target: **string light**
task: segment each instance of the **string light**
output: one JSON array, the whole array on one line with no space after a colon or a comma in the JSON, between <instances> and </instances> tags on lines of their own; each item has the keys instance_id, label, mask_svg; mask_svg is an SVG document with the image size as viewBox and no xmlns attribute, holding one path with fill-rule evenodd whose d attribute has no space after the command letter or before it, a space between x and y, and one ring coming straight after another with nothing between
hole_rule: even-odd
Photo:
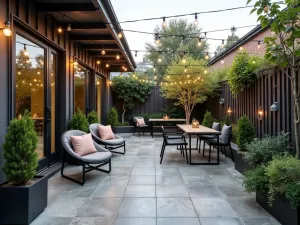
<instances>
[{"instance_id":1,"label":"string light","mask_svg":"<svg viewBox=\"0 0 300 225\"><path fill-rule=\"evenodd\" d=\"M153 65L153 70L155 73L156 69L156 65Z\"/></svg>"},{"instance_id":2,"label":"string light","mask_svg":"<svg viewBox=\"0 0 300 225\"><path fill-rule=\"evenodd\" d=\"M102 49L101 54L101 55L105 55L106 53L104 49Z\"/></svg>"},{"instance_id":3,"label":"string light","mask_svg":"<svg viewBox=\"0 0 300 225\"><path fill-rule=\"evenodd\" d=\"M166 28L167 24L166 22L166 18L164 17L163 16L163 20L162 27L165 28Z\"/></svg>"},{"instance_id":4,"label":"string light","mask_svg":"<svg viewBox=\"0 0 300 225\"><path fill-rule=\"evenodd\" d=\"M26 47L26 44L24 44L24 48L23 55L25 56L29 56L29 54Z\"/></svg>"},{"instance_id":5,"label":"string light","mask_svg":"<svg viewBox=\"0 0 300 225\"><path fill-rule=\"evenodd\" d=\"M67 29L68 33L69 32L72 30L71 25L72 24L68 24Z\"/></svg>"},{"instance_id":6,"label":"string light","mask_svg":"<svg viewBox=\"0 0 300 225\"><path fill-rule=\"evenodd\" d=\"M101 62L100 61L100 60L97 60L96 64L97 63L98 66Z\"/></svg>"},{"instance_id":7,"label":"string light","mask_svg":"<svg viewBox=\"0 0 300 225\"><path fill-rule=\"evenodd\" d=\"M198 47L201 47L202 45L202 39L200 37L198 40Z\"/></svg>"},{"instance_id":8,"label":"string light","mask_svg":"<svg viewBox=\"0 0 300 225\"><path fill-rule=\"evenodd\" d=\"M257 48L260 49L261 47L261 42L259 40L258 43Z\"/></svg>"},{"instance_id":9,"label":"string light","mask_svg":"<svg viewBox=\"0 0 300 225\"><path fill-rule=\"evenodd\" d=\"M135 57L137 57L137 51L135 51Z\"/></svg>"},{"instance_id":10,"label":"string light","mask_svg":"<svg viewBox=\"0 0 300 225\"><path fill-rule=\"evenodd\" d=\"M62 31L63 31L61 27L58 28L58 33L62 33Z\"/></svg>"},{"instance_id":11,"label":"string light","mask_svg":"<svg viewBox=\"0 0 300 225\"><path fill-rule=\"evenodd\" d=\"M241 45L239 48L240 51L243 51L243 47Z\"/></svg>"},{"instance_id":12,"label":"string light","mask_svg":"<svg viewBox=\"0 0 300 225\"><path fill-rule=\"evenodd\" d=\"M187 66L185 66L184 72L187 72Z\"/></svg>"},{"instance_id":13,"label":"string light","mask_svg":"<svg viewBox=\"0 0 300 225\"><path fill-rule=\"evenodd\" d=\"M108 63L105 65L107 69L108 67L109 69L109 64Z\"/></svg>"},{"instance_id":14,"label":"string light","mask_svg":"<svg viewBox=\"0 0 300 225\"><path fill-rule=\"evenodd\" d=\"M120 56L121 55L117 54L116 59L119 60L120 60Z\"/></svg>"},{"instance_id":15,"label":"string light","mask_svg":"<svg viewBox=\"0 0 300 225\"><path fill-rule=\"evenodd\" d=\"M123 36L122 31L119 31L118 36L118 37L120 40Z\"/></svg>"},{"instance_id":16,"label":"string light","mask_svg":"<svg viewBox=\"0 0 300 225\"><path fill-rule=\"evenodd\" d=\"M205 69L204 72L206 74L209 72Z\"/></svg>"},{"instance_id":17,"label":"string light","mask_svg":"<svg viewBox=\"0 0 300 225\"><path fill-rule=\"evenodd\" d=\"M206 52L205 59L208 60L209 58L209 54L210 53Z\"/></svg>"},{"instance_id":18,"label":"string light","mask_svg":"<svg viewBox=\"0 0 300 225\"><path fill-rule=\"evenodd\" d=\"M73 64L75 67L78 66L78 62L76 58L75 62L73 62Z\"/></svg>"},{"instance_id":19,"label":"string light","mask_svg":"<svg viewBox=\"0 0 300 225\"><path fill-rule=\"evenodd\" d=\"M160 43L160 38L158 34L155 34L155 41L156 45L160 45L161 41Z\"/></svg>"},{"instance_id":20,"label":"string light","mask_svg":"<svg viewBox=\"0 0 300 225\"><path fill-rule=\"evenodd\" d=\"M5 21L4 24L4 28L1 28L4 35L8 37L11 36L12 32L10 26L10 22L9 21Z\"/></svg>"},{"instance_id":21,"label":"string light","mask_svg":"<svg viewBox=\"0 0 300 225\"><path fill-rule=\"evenodd\" d=\"M225 63L224 58L224 56L221 61L221 64L224 64Z\"/></svg>"},{"instance_id":22,"label":"string light","mask_svg":"<svg viewBox=\"0 0 300 225\"><path fill-rule=\"evenodd\" d=\"M222 47L223 48L225 44L225 43L224 39L223 41L222 39L222 45L221 43Z\"/></svg>"},{"instance_id":23,"label":"string light","mask_svg":"<svg viewBox=\"0 0 300 225\"><path fill-rule=\"evenodd\" d=\"M182 63L185 64L186 62L186 52L184 52L183 59L182 58Z\"/></svg>"},{"instance_id":24,"label":"string light","mask_svg":"<svg viewBox=\"0 0 300 225\"><path fill-rule=\"evenodd\" d=\"M158 59L159 64L161 61L162 63L161 53L160 51Z\"/></svg>"},{"instance_id":25,"label":"string light","mask_svg":"<svg viewBox=\"0 0 300 225\"><path fill-rule=\"evenodd\" d=\"M197 13L195 13L195 17L194 24L197 26L199 24L198 17Z\"/></svg>"}]
</instances>

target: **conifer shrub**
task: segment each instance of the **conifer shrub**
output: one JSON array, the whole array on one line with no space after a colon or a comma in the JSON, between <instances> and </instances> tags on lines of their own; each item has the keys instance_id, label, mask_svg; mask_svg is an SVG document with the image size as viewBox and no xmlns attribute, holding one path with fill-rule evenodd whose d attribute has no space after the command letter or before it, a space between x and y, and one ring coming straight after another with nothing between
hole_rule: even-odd
<instances>
[{"instance_id":1,"label":"conifer shrub","mask_svg":"<svg viewBox=\"0 0 300 225\"><path fill-rule=\"evenodd\" d=\"M16 118L11 121L8 127L7 133L5 136L4 145L3 143L5 161L4 165L3 170L9 182L10 182L14 185L24 185L35 176L38 163L38 155L36 151L38 139L36 131L34 129L34 121L30 118L30 114L27 110L22 117L18 119Z\"/></svg>"},{"instance_id":2,"label":"conifer shrub","mask_svg":"<svg viewBox=\"0 0 300 225\"><path fill-rule=\"evenodd\" d=\"M85 114L78 108L76 112L74 114L69 124L69 128L73 130L80 130L86 132L90 131L89 130L89 123L87 118Z\"/></svg>"},{"instance_id":3,"label":"conifer shrub","mask_svg":"<svg viewBox=\"0 0 300 225\"><path fill-rule=\"evenodd\" d=\"M98 123L99 123L99 119L96 111L90 111L92 112L88 113L87 118L89 124Z\"/></svg>"},{"instance_id":4,"label":"conifer shrub","mask_svg":"<svg viewBox=\"0 0 300 225\"><path fill-rule=\"evenodd\" d=\"M255 137L255 129L251 122L245 114L244 116L240 117L237 124L237 144L240 150L246 150L246 144L250 143Z\"/></svg>"},{"instance_id":5,"label":"conifer shrub","mask_svg":"<svg viewBox=\"0 0 300 225\"><path fill-rule=\"evenodd\" d=\"M113 126L117 126L119 125L118 114L117 109L114 107L112 107L109 111L107 115L107 124Z\"/></svg>"},{"instance_id":6,"label":"conifer shrub","mask_svg":"<svg viewBox=\"0 0 300 225\"><path fill-rule=\"evenodd\" d=\"M210 113L212 112L207 111L204 116L202 123L202 125L210 128L212 127L214 120L214 118L212 114Z\"/></svg>"}]
</instances>

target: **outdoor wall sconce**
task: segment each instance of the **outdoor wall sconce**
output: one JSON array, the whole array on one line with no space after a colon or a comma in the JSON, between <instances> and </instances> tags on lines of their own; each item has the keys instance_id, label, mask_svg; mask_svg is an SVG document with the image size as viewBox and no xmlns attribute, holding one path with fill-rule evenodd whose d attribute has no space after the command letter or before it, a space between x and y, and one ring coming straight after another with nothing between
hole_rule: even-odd
<instances>
[{"instance_id":1,"label":"outdoor wall sconce","mask_svg":"<svg viewBox=\"0 0 300 225\"><path fill-rule=\"evenodd\" d=\"M230 115L231 117L232 111L231 107L230 106L227 111L229 117Z\"/></svg>"},{"instance_id":2,"label":"outdoor wall sconce","mask_svg":"<svg viewBox=\"0 0 300 225\"><path fill-rule=\"evenodd\" d=\"M10 27L10 23L8 20L4 22L4 26L5 24L4 28L0 28L1 31L2 29L3 34L8 37L11 36L12 32Z\"/></svg>"},{"instance_id":3,"label":"outdoor wall sconce","mask_svg":"<svg viewBox=\"0 0 300 225\"><path fill-rule=\"evenodd\" d=\"M219 103L219 104L223 105L225 101L225 99L224 98L220 98Z\"/></svg>"},{"instance_id":4,"label":"outdoor wall sconce","mask_svg":"<svg viewBox=\"0 0 300 225\"><path fill-rule=\"evenodd\" d=\"M261 107L260 107L258 111L258 115L257 118L258 120L262 120L263 116L263 111Z\"/></svg>"},{"instance_id":5,"label":"outdoor wall sconce","mask_svg":"<svg viewBox=\"0 0 300 225\"><path fill-rule=\"evenodd\" d=\"M78 66L78 61L76 59L74 62L71 62L75 68L76 67Z\"/></svg>"},{"instance_id":6,"label":"outdoor wall sconce","mask_svg":"<svg viewBox=\"0 0 300 225\"><path fill-rule=\"evenodd\" d=\"M112 81L108 81L108 84L111 85L112 85Z\"/></svg>"},{"instance_id":7,"label":"outdoor wall sconce","mask_svg":"<svg viewBox=\"0 0 300 225\"><path fill-rule=\"evenodd\" d=\"M278 110L278 106L277 102L275 102L271 105L270 110L270 111L275 112L279 111Z\"/></svg>"}]
</instances>

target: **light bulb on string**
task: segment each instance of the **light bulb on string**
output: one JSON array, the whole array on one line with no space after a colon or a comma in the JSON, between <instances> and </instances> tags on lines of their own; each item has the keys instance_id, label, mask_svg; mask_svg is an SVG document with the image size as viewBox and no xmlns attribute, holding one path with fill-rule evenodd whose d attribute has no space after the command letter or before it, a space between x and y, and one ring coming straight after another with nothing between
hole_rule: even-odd
<instances>
[{"instance_id":1,"label":"light bulb on string","mask_svg":"<svg viewBox=\"0 0 300 225\"><path fill-rule=\"evenodd\" d=\"M100 61L100 60L97 60L96 64L97 63L98 66L101 62Z\"/></svg>"},{"instance_id":2,"label":"light bulb on string","mask_svg":"<svg viewBox=\"0 0 300 225\"><path fill-rule=\"evenodd\" d=\"M257 48L260 49L261 47L261 42L259 40L258 43Z\"/></svg>"},{"instance_id":3,"label":"light bulb on string","mask_svg":"<svg viewBox=\"0 0 300 225\"><path fill-rule=\"evenodd\" d=\"M24 48L23 55L25 56L29 56L29 54L27 50L26 44L24 44Z\"/></svg>"},{"instance_id":4,"label":"light bulb on string","mask_svg":"<svg viewBox=\"0 0 300 225\"><path fill-rule=\"evenodd\" d=\"M182 59L182 63L185 64L186 62L186 53L185 51Z\"/></svg>"},{"instance_id":5,"label":"light bulb on string","mask_svg":"<svg viewBox=\"0 0 300 225\"><path fill-rule=\"evenodd\" d=\"M101 54L101 55L105 55L106 53L104 49L102 49Z\"/></svg>"},{"instance_id":6,"label":"light bulb on string","mask_svg":"<svg viewBox=\"0 0 300 225\"><path fill-rule=\"evenodd\" d=\"M71 29L72 31L71 24L68 24L67 28L67 32L68 30L70 33Z\"/></svg>"},{"instance_id":7,"label":"light bulb on string","mask_svg":"<svg viewBox=\"0 0 300 225\"><path fill-rule=\"evenodd\" d=\"M185 72L187 72L187 66L185 66L184 71Z\"/></svg>"},{"instance_id":8,"label":"light bulb on string","mask_svg":"<svg viewBox=\"0 0 300 225\"><path fill-rule=\"evenodd\" d=\"M58 33L62 33L62 31L63 31L61 27L58 28Z\"/></svg>"},{"instance_id":9,"label":"light bulb on string","mask_svg":"<svg viewBox=\"0 0 300 225\"><path fill-rule=\"evenodd\" d=\"M209 72L205 69L204 72L206 74Z\"/></svg>"},{"instance_id":10,"label":"light bulb on string","mask_svg":"<svg viewBox=\"0 0 300 225\"><path fill-rule=\"evenodd\" d=\"M121 39L123 37L122 30L120 30L118 34L118 38Z\"/></svg>"},{"instance_id":11,"label":"light bulb on string","mask_svg":"<svg viewBox=\"0 0 300 225\"><path fill-rule=\"evenodd\" d=\"M135 51L135 57L137 57L137 51Z\"/></svg>"},{"instance_id":12,"label":"light bulb on string","mask_svg":"<svg viewBox=\"0 0 300 225\"><path fill-rule=\"evenodd\" d=\"M164 16L163 19L162 27L165 28L167 27L166 18Z\"/></svg>"},{"instance_id":13,"label":"light bulb on string","mask_svg":"<svg viewBox=\"0 0 300 225\"><path fill-rule=\"evenodd\" d=\"M9 21L5 21L4 26L5 26L2 30L3 34L8 37L11 36L12 32L10 26L10 22Z\"/></svg>"},{"instance_id":14,"label":"light bulb on string","mask_svg":"<svg viewBox=\"0 0 300 225\"><path fill-rule=\"evenodd\" d=\"M155 73L156 69L156 65L153 65L153 70Z\"/></svg>"},{"instance_id":15,"label":"light bulb on string","mask_svg":"<svg viewBox=\"0 0 300 225\"><path fill-rule=\"evenodd\" d=\"M210 53L206 52L205 59L208 60L209 58L209 54Z\"/></svg>"},{"instance_id":16,"label":"light bulb on string","mask_svg":"<svg viewBox=\"0 0 300 225\"><path fill-rule=\"evenodd\" d=\"M159 52L158 60L159 64L161 61L162 63L161 52Z\"/></svg>"},{"instance_id":17,"label":"light bulb on string","mask_svg":"<svg viewBox=\"0 0 300 225\"><path fill-rule=\"evenodd\" d=\"M224 64L225 63L224 58L222 58L221 63L222 64Z\"/></svg>"},{"instance_id":18,"label":"light bulb on string","mask_svg":"<svg viewBox=\"0 0 300 225\"><path fill-rule=\"evenodd\" d=\"M243 51L243 46L240 46L239 49L241 51Z\"/></svg>"},{"instance_id":19,"label":"light bulb on string","mask_svg":"<svg viewBox=\"0 0 300 225\"><path fill-rule=\"evenodd\" d=\"M225 41L223 40L222 40L222 44L221 45L223 49L225 45Z\"/></svg>"},{"instance_id":20,"label":"light bulb on string","mask_svg":"<svg viewBox=\"0 0 300 225\"><path fill-rule=\"evenodd\" d=\"M198 40L198 47L201 47L202 45L202 39L200 37Z\"/></svg>"},{"instance_id":21,"label":"light bulb on string","mask_svg":"<svg viewBox=\"0 0 300 225\"><path fill-rule=\"evenodd\" d=\"M105 68L109 68L109 64L107 62L105 66L107 67Z\"/></svg>"},{"instance_id":22,"label":"light bulb on string","mask_svg":"<svg viewBox=\"0 0 300 225\"><path fill-rule=\"evenodd\" d=\"M155 43L156 45L160 45L161 41L159 36L158 35L157 33L155 36Z\"/></svg>"},{"instance_id":23,"label":"light bulb on string","mask_svg":"<svg viewBox=\"0 0 300 225\"><path fill-rule=\"evenodd\" d=\"M194 24L197 26L199 24L198 17L197 13L195 13L195 17Z\"/></svg>"},{"instance_id":24,"label":"light bulb on string","mask_svg":"<svg viewBox=\"0 0 300 225\"><path fill-rule=\"evenodd\" d=\"M120 55L118 53L116 56L117 61L118 60L120 60Z\"/></svg>"}]
</instances>

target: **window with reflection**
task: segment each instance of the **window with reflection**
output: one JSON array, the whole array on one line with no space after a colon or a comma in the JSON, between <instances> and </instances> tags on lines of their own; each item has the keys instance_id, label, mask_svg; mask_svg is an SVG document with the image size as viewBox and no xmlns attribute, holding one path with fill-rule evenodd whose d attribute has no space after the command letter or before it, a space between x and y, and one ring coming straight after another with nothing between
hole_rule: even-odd
<instances>
[{"instance_id":1,"label":"window with reflection","mask_svg":"<svg viewBox=\"0 0 300 225\"><path fill-rule=\"evenodd\" d=\"M97 76L95 82L96 89L95 87L96 93L96 109L99 120L101 123L101 117L102 101L101 97L102 98L101 92L102 88L101 89L102 85L102 80L101 78Z\"/></svg>"},{"instance_id":2,"label":"window with reflection","mask_svg":"<svg viewBox=\"0 0 300 225\"><path fill-rule=\"evenodd\" d=\"M74 106L76 111L79 109L84 112L85 112L86 106L86 87L85 82L86 78L88 75L88 70L85 68L79 65L76 68L75 66L74 79Z\"/></svg>"},{"instance_id":3,"label":"window with reflection","mask_svg":"<svg viewBox=\"0 0 300 225\"><path fill-rule=\"evenodd\" d=\"M16 118L24 114L25 110L28 110L31 114L31 116L34 121L34 126L36 131L38 135L38 143L37 150L39 158L44 157L44 72L45 52L44 48L41 47L34 43L19 35L16 35L16 54L15 95L15 106Z\"/></svg>"}]
</instances>

